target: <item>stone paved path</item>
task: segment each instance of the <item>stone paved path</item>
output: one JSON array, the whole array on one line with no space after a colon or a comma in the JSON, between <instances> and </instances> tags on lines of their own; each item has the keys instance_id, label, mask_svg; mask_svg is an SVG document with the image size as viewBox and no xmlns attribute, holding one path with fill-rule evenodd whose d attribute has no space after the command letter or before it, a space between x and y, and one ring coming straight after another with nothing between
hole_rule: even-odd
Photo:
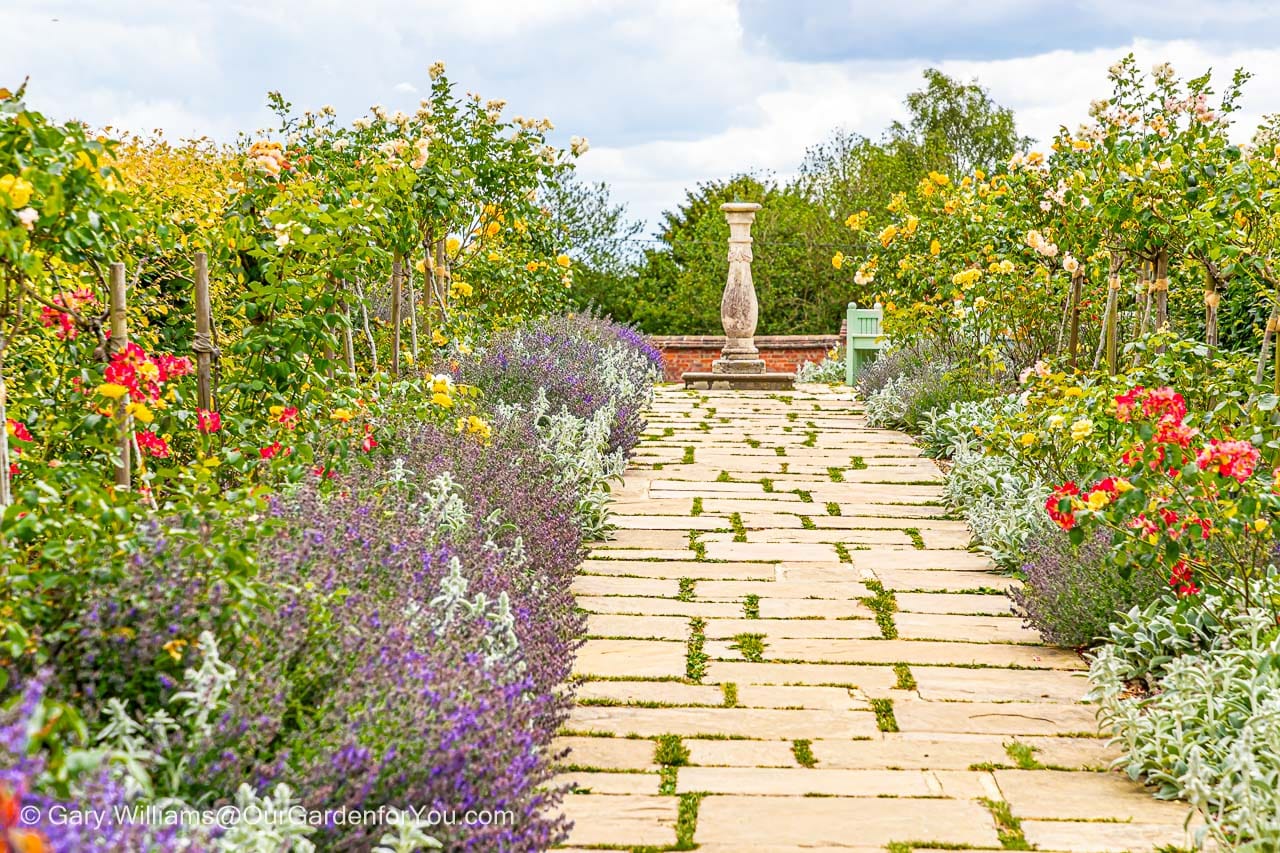
<instances>
[{"instance_id":1,"label":"stone paved path","mask_svg":"<svg viewBox=\"0 0 1280 853\"><path fill-rule=\"evenodd\" d=\"M578 655L578 703L559 745L570 750L561 777L577 786L564 805L574 822L572 849L644 847L717 851L907 850L954 846L1072 851L1150 851L1164 844L1186 845L1185 805L1158 802L1129 780L1103 769L1114 755L1097 736L1093 709L1079 702L1087 688L1081 661L1074 653L1044 647L1010 613L1001 590L1011 582L966 548L970 533L941 506L940 471L904 434L867 428L849 394L808 385L793 393L659 391L646 437L614 505L619 531L585 561L574 589L589 618L589 639Z\"/></svg>"}]
</instances>

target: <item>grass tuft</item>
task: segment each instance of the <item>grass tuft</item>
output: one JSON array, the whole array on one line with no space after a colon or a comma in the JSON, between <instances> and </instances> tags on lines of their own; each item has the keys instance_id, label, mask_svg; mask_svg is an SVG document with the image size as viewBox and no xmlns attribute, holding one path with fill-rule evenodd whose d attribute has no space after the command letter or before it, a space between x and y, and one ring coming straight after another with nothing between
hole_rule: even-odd
<instances>
[{"instance_id":1,"label":"grass tuft","mask_svg":"<svg viewBox=\"0 0 1280 853\"><path fill-rule=\"evenodd\" d=\"M696 580L691 578L681 578L677 581L679 590L676 598L681 601L688 602L693 600L695 596Z\"/></svg>"},{"instance_id":2,"label":"grass tuft","mask_svg":"<svg viewBox=\"0 0 1280 853\"><path fill-rule=\"evenodd\" d=\"M1044 765L1034 757L1038 750L1032 746L1015 740L1005 745L1006 753L1019 769L1032 770L1045 769Z\"/></svg>"},{"instance_id":3,"label":"grass tuft","mask_svg":"<svg viewBox=\"0 0 1280 853\"><path fill-rule=\"evenodd\" d=\"M898 633L893 615L898 609L895 595L892 591L886 590L881 582L877 580L870 580L865 582L865 586L874 594L861 600L873 611L878 626L884 639L897 639Z\"/></svg>"},{"instance_id":4,"label":"grass tuft","mask_svg":"<svg viewBox=\"0 0 1280 853\"><path fill-rule=\"evenodd\" d=\"M766 644L764 640L765 635L758 633L748 633L744 632L734 636L734 641L729 647L739 651L744 659L751 662L762 662Z\"/></svg>"},{"instance_id":5,"label":"grass tuft","mask_svg":"<svg viewBox=\"0 0 1280 853\"><path fill-rule=\"evenodd\" d=\"M655 763L665 766L675 767L687 765L690 757L689 748L684 744L680 734L662 734L656 740L654 759Z\"/></svg>"},{"instance_id":6,"label":"grass tuft","mask_svg":"<svg viewBox=\"0 0 1280 853\"><path fill-rule=\"evenodd\" d=\"M918 689L917 683L907 663L895 663L893 667L897 680L895 685L895 689L914 691Z\"/></svg>"},{"instance_id":7,"label":"grass tuft","mask_svg":"<svg viewBox=\"0 0 1280 853\"><path fill-rule=\"evenodd\" d=\"M893 700L885 698L874 698L869 701L875 714L878 729L882 732L898 732L899 730L893 708Z\"/></svg>"},{"instance_id":8,"label":"grass tuft","mask_svg":"<svg viewBox=\"0 0 1280 853\"><path fill-rule=\"evenodd\" d=\"M697 684L705 677L709 657L705 651L705 634L706 620L701 617L692 617L690 621L690 634L687 641L686 658L686 677Z\"/></svg>"},{"instance_id":9,"label":"grass tuft","mask_svg":"<svg viewBox=\"0 0 1280 853\"><path fill-rule=\"evenodd\" d=\"M797 763L806 768L812 768L816 766L817 761L812 752L810 739L795 739L792 744L792 751Z\"/></svg>"},{"instance_id":10,"label":"grass tuft","mask_svg":"<svg viewBox=\"0 0 1280 853\"><path fill-rule=\"evenodd\" d=\"M704 795L700 793L688 793L681 795L676 825L676 842L673 849L681 851L694 850L697 846L694 839L696 832L700 802Z\"/></svg>"},{"instance_id":11,"label":"grass tuft","mask_svg":"<svg viewBox=\"0 0 1280 853\"><path fill-rule=\"evenodd\" d=\"M1020 819L1013 815L1007 801L984 798L979 801L987 807L996 823L998 838L1003 848L1011 850L1029 850L1033 849L1026 839L1023 832Z\"/></svg>"}]
</instances>

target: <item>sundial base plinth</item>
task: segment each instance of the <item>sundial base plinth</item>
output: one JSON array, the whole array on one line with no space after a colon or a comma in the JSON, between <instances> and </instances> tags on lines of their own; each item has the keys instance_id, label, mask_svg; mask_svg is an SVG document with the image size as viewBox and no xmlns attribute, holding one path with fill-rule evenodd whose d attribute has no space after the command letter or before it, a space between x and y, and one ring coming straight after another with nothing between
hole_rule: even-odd
<instances>
[{"instance_id":1,"label":"sundial base plinth","mask_svg":"<svg viewBox=\"0 0 1280 853\"><path fill-rule=\"evenodd\" d=\"M765 372L744 373L712 372L686 372L681 376L686 388L700 390L757 390L772 391L793 390L795 386L795 375L791 373Z\"/></svg>"}]
</instances>

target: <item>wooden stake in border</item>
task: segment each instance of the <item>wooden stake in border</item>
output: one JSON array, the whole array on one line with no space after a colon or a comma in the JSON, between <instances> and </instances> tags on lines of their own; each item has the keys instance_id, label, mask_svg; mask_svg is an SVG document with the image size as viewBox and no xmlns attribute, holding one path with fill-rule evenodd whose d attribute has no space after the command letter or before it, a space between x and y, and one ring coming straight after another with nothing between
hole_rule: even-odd
<instances>
[{"instance_id":1,"label":"wooden stake in border","mask_svg":"<svg viewBox=\"0 0 1280 853\"><path fill-rule=\"evenodd\" d=\"M129 342L126 309L127 304L125 266L122 262L113 262L110 266L109 280L110 288L110 329L111 333L109 353L114 354L124 349ZM131 487L132 447L131 417L128 413L128 394L117 402L116 414L119 436L119 447L120 461L115 470L115 484L125 490Z\"/></svg>"},{"instance_id":2,"label":"wooden stake in border","mask_svg":"<svg viewBox=\"0 0 1280 853\"><path fill-rule=\"evenodd\" d=\"M199 408L209 411L214 409L213 401L211 368L213 359L217 352L212 339L212 317L209 286L207 253L199 252L194 257L195 277L196 333L192 348L195 355L197 370L197 399Z\"/></svg>"},{"instance_id":3,"label":"wooden stake in border","mask_svg":"<svg viewBox=\"0 0 1280 853\"><path fill-rule=\"evenodd\" d=\"M1120 275L1122 260L1119 252L1113 252L1109 268L1104 339L1106 361L1108 372L1114 376L1118 371L1118 305L1120 286Z\"/></svg>"},{"instance_id":4,"label":"wooden stake in border","mask_svg":"<svg viewBox=\"0 0 1280 853\"><path fill-rule=\"evenodd\" d=\"M1070 288L1069 341L1069 366L1074 370L1077 365L1080 325L1080 305L1082 294L1084 271L1083 264L1072 273Z\"/></svg>"},{"instance_id":5,"label":"wooden stake in border","mask_svg":"<svg viewBox=\"0 0 1280 853\"><path fill-rule=\"evenodd\" d=\"M1156 297L1155 326L1156 331L1166 331L1168 324L1168 251L1162 247L1156 257L1154 274L1155 278L1154 286Z\"/></svg>"},{"instance_id":6,"label":"wooden stake in border","mask_svg":"<svg viewBox=\"0 0 1280 853\"><path fill-rule=\"evenodd\" d=\"M344 316L343 341L344 362L348 373L354 376L356 370L353 327L354 321L349 300L350 290L347 282L343 280L340 285L341 299L341 312Z\"/></svg>"},{"instance_id":7,"label":"wooden stake in border","mask_svg":"<svg viewBox=\"0 0 1280 853\"><path fill-rule=\"evenodd\" d=\"M397 253L394 258L392 265L391 282L391 301L392 349L391 369L393 376L399 377L401 365L401 346L402 292L403 263L401 254Z\"/></svg>"}]
</instances>

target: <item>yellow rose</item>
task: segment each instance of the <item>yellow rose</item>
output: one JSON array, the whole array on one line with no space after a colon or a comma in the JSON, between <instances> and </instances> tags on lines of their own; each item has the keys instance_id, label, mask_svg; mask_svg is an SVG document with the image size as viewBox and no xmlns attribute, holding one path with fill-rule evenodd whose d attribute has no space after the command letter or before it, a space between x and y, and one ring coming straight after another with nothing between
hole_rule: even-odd
<instances>
[{"instance_id":1,"label":"yellow rose","mask_svg":"<svg viewBox=\"0 0 1280 853\"><path fill-rule=\"evenodd\" d=\"M96 392L100 395L112 399L119 399L129 392L127 387L113 383L105 383L97 387Z\"/></svg>"},{"instance_id":2,"label":"yellow rose","mask_svg":"<svg viewBox=\"0 0 1280 853\"><path fill-rule=\"evenodd\" d=\"M461 244L459 239L451 236L446 241L446 251L450 254L455 254L459 251Z\"/></svg>"},{"instance_id":3,"label":"yellow rose","mask_svg":"<svg viewBox=\"0 0 1280 853\"><path fill-rule=\"evenodd\" d=\"M453 404L452 398L446 394L437 392L432 395L432 403L445 408L451 408Z\"/></svg>"},{"instance_id":4,"label":"yellow rose","mask_svg":"<svg viewBox=\"0 0 1280 853\"><path fill-rule=\"evenodd\" d=\"M26 207L34 189L31 183L16 175L5 175L0 177L0 195L5 198L10 209L20 209Z\"/></svg>"},{"instance_id":5,"label":"yellow rose","mask_svg":"<svg viewBox=\"0 0 1280 853\"><path fill-rule=\"evenodd\" d=\"M571 264L571 260L567 254L561 254L556 257L556 264L563 268L568 268Z\"/></svg>"},{"instance_id":6,"label":"yellow rose","mask_svg":"<svg viewBox=\"0 0 1280 853\"><path fill-rule=\"evenodd\" d=\"M434 345L439 346L445 346L448 342L448 338L441 333L439 329L434 329L432 333L432 340Z\"/></svg>"},{"instance_id":7,"label":"yellow rose","mask_svg":"<svg viewBox=\"0 0 1280 853\"><path fill-rule=\"evenodd\" d=\"M499 233L500 227L499 222L493 221L486 226L484 234L488 237L494 237Z\"/></svg>"},{"instance_id":8,"label":"yellow rose","mask_svg":"<svg viewBox=\"0 0 1280 853\"><path fill-rule=\"evenodd\" d=\"M140 422L146 424L152 423L154 419L154 415L145 404L138 402L132 402L126 408L126 412Z\"/></svg>"},{"instance_id":9,"label":"yellow rose","mask_svg":"<svg viewBox=\"0 0 1280 853\"><path fill-rule=\"evenodd\" d=\"M1071 436L1074 441L1078 442L1089 436L1093 431L1093 425L1092 421L1086 418L1082 418L1071 424Z\"/></svg>"},{"instance_id":10,"label":"yellow rose","mask_svg":"<svg viewBox=\"0 0 1280 853\"><path fill-rule=\"evenodd\" d=\"M930 244L930 255L936 256L940 254L940 250L941 248L939 240L933 239Z\"/></svg>"},{"instance_id":11,"label":"yellow rose","mask_svg":"<svg viewBox=\"0 0 1280 853\"><path fill-rule=\"evenodd\" d=\"M842 252L837 251L831 258L832 267L838 270L842 268L845 258Z\"/></svg>"},{"instance_id":12,"label":"yellow rose","mask_svg":"<svg viewBox=\"0 0 1280 853\"><path fill-rule=\"evenodd\" d=\"M1090 492L1086 500L1086 505L1091 509L1096 511L1102 509L1110 503L1111 499L1109 494L1103 491Z\"/></svg>"},{"instance_id":13,"label":"yellow rose","mask_svg":"<svg viewBox=\"0 0 1280 853\"><path fill-rule=\"evenodd\" d=\"M1023 447L1028 447L1036 442L1037 437L1035 433L1030 432L1026 432L1019 438L1019 442Z\"/></svg>"}]
</instances>

